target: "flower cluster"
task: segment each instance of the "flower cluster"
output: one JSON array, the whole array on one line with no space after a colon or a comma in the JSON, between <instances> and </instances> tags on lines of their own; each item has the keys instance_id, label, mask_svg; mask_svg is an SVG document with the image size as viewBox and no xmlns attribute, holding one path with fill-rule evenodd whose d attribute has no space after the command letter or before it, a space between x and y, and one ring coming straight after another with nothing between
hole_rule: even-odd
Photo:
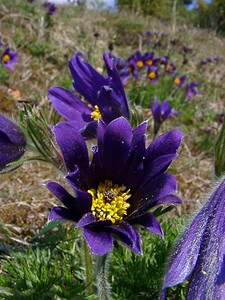
<instances>
[{"instance_id":1,"label":"flower cluster","mask_svg":"<svg viewBox=\"0 0 225 300\"><path fill-rule=\"evenodd\" d=\"M45 1L43 4L43 8L44 6L47 10L48 15L53 15L55 14L57 10L57 6L52 2Z\"/></svg>"},{"instance_id":2,"label":"flower cluster","mask_svg":"<svg viewBox=\"0 0 225 300\"><path fill-rule=\"evenodd\" d=\"M2 52L1 57L1 64L5 67L11 70L14 70L14 64L18 62L18 52L16 51L11 51L9 46L7 45L4 51ZM0 40L0 47L4 46L3 45L2 41ZM0 39L2 35L0 33Z\"/></svg>"},{"instance_id":3,"label":"flower cluster","mask_svg":"<svg viewBox=\"0 0 225 300\"><path fill-rule=\"evenodd\" d=\"M124 85L126 85L129 79L129 78L133 77L139 80L144 76L150 83L157 84L161 76L162 78L166 75L174 75L171 82L174 86L183 89L188 99L192 98L200 92L196 88L200 83L193 82L187 82L185 86L185 82L187 79L186 75L181 76L175 72L177 68L174 63L170 61L168 56L162 55L156 58L154 52L147 52L142 55L140 51L136 51L135 53L130 56L127 60L125 60L113 54L111 56L119 70L119 74Z\"/></svg>"}]
</instances>

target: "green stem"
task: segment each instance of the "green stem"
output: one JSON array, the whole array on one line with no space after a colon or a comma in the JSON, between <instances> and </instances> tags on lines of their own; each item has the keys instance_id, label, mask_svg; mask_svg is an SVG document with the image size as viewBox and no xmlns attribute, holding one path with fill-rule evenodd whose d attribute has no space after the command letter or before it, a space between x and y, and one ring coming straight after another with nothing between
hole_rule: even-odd
<instances>
[{"instance_id":1,"label":"green stem","mask_svg":"<svg viewBox=\"0 0 225 300\"><path fill-rule=\"evenodd\" d=\"M92 271L92 259L89 248L86 242L84 242L85 261L86 279L88 294L93 294L94 292L93 284Z\"/></svg>"},{"instance_id":2,"label":"green stem","mask_svg":"<svg viewBox=\"0 0 225 300\"><path fill-rule=\"evenodd\" d=\"M108 275L107 277L109 265L108 261L109 259L108 254L105 254L105 255L97 257L96 266L96 277L97 293L100 300L111 300L112 298L111 293L111 289L110 284L108 281Z\"/></svg>"}]
</instances>

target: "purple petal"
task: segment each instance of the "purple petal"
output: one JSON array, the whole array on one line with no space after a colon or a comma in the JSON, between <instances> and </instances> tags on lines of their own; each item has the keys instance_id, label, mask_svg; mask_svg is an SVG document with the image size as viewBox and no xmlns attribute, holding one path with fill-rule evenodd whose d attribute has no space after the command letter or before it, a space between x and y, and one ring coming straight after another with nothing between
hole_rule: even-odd
<instances>
[{"instance_id":1,"label":"purple petal","mask_svg":"<svg viewBox=\"0 0 225 300\"><path fill-rule=\"evenodd\" d=\"M116 119L110 123L107 127L104 135L103 156L103 165L102 169L104 170L105 177L114 182L118 181L118 177L122 171L128 159L131 145L132 137L132 130L130 125L127 120L121 117L121 118Z\"/></svg>"},{"instance_id":2,"label":"purple petal","mask_svg":"<svg viewBox=\"0 0 225 300\"><path fill-rule=\"evenodd\" d=\"M97 103L98 93L101 89L102 86L107 85L108 85L108 81L100 74L90 65L86 62L82 60L82 58L78 55L74 55L76 56L73 56L69 63L69 68L74 81L73 84L75 90L79 93L94 107Z\"/></svg>"},{"instance_id":3,"label":"purple petal","mask_svg":"<svg viewBox=\"0 0 225 300\"><path fill-rule=\"evenodd\" d=\"M152 214L148 213L141 216L139 216L133 219L129 220L129 223L133 225L133 224L137 224L141 225L145 227L151 232L162 237L164 237L164 235L161 227L159 222Z\"/></svg>"},{"instance_id":4,"label":"purple petal","mask_svg":"<svg viewBox=\"0 0 225 300\"><path fill-rule=\"evenodd\" d=\"M83 173L87 172L89 163L88 158L88 153L86 145L84 140L80 133L75 129L72 125L65 122L62 122L53 127L53 131L55 135L56 139L57 142L62 152L66 166L69 172L74 172L72 171L76 170L76 165L78 165L80 170L82 170L82 174Z\"/></svg>"},{"instance_id":5,"label":"purple petal","mask_svg":"<svg viewBox=\"0 0 225 300\"><path fill-rule=\"evenodd\" d=\"M72 221L77 222L76 216L74 216L74 215L71 211L66 208L58 206L56 206L51 210L49 214L48 221L56 220L67 221Z\"/></svg>"},{"instance_id":6,"label":"purple petal","mask_svg":"<svg viewBox=\"0 0 225 300\"><path fill-rule=\"evenodd\" d=\"M171 163L173 159L175 159L177 156L176 152L175 154L169 154L157 157L152 161L150 162L149 160L149 164L146 168L145 171L145 175L144 179L142 183L143 185L147 183L148 181L154 177L159 175L161 172L161 174L165 172Z\"/></svg>"},{"instance_id":7,"label":"purple petal","mask_svg":"<svg viewBox=\"0 0 225 300\"><path fill-rule=\"evenodd\" d=\"M220 297L216 297L216 293L224 289L221 285L216 286L216 280L223 262L223 258L225 247L225 241L224 237L225 225L224 217L225 209L225 179L214 191L205 204L194 218L174 247L174 251L169 262L168 269L164 282L164 288L176 285L184 281L194 269L194 272L190 280L188 299L221 299ZM206 291L213 294L214 292L214 296L204 298L203 296ZM204 294L200 297L196 297L193 295L200 295L201 291Z\"/></svg>"},{"instance_id":8,"label":"purple petal","mask_svg":"<svg viewBox=\"0 0 225 300\"><path fill-rule=\"evenodd\" d=\"M80 120L78 121L84 124L81 128L85 126L86 122L85 123L82 117L82 114L85 114L90 115L93 110L91 109L79 99L71 92L65 89L58 87L50 87L48 95L50 100L56 111L61 115L68 120L75 121Z\"/></svg>"},{"instance_id":9,"label":"purple petal","mask_svg":"<svg viewBox=\"0 0 225 300\"><path fill-rule=\"evenodd\" d=\"M98 220L94 217L92 213L88 212L90 213L88 213L82 217L80 221L78 222L77 227L79 228L86 227L86 226L90 227L90 225L94 225L91 227L100 228L104 228L105 226L109 226L113 223L109 220Z\"/></svg>"},{"instance_id":10,"label":"purple petal","mask_svg":"<svg viewBox=\"0 0 225 300\"><path fill-rule=\"evenodd\" d=\"M57 183L53 182L49 182L46 186L69 210L74 215L74 219L77 223L81 218L82 216L91 210L92 201L92 197L89 193L77 190L76 191L76 198L70 195L62 186Z\"/></svg>"},{"instance_id":11,"label":"purple petal","mask_svg":"<svg viewBox=\"0 0 225 300\"><path fill-rule=\"evenodd\" d=\"M110 232L111 232L117 236L125 246L131 250L140 254L142 254L140 237L138 232L131 226L126 222L121 222L119 225L110 227Z\"/></svg>"},{"instance_id":12,"label":"purple petal","mask_svg":"<svg viewBox=\"0 0 225 300\"><path fill-rule=\"evenodd\" d=\"M111 233L109 232L101 231L95 228L89 226L84 228L84 236L90 248L90 251L94 254L99 255L103 255L107 253L111 248L113 245L113 238Z\"/></svg>"},{"instance_id":13,"label":"purple petal","mask_svg":"<svg viewBox=\"0 0 225 300\"><path fill-rule=\"evenodd\" d=\"M174 195L168 195L168 196L161 198L157 201L156 201L155 205L161 205L169 203L174 204L181 204L182 202L180 198Z\"/></svg>"},{"instance_id":14,"label":"purple petal","mask_svg":"<svg viewBox=\"0 0 225 300\"><path fill-rule=\"evenodd\" d=\"M225 236L224 238L225 226L225 220L224 216L225 212L225 178L216 189L205 205L208 209L207 215L200 218L204 217L208 220L201 242L201 246L199 251L197 263L194 269L194 271L190 279L187 294L187 300L196 299L223 299L225 294L224 275L220 272L224 270Z\"/></svg>"},{"instance_id":15,"label":"purple petal","mask_svg":"<svg viewBox=\"0 0 225 300\"><path fill-rule=\"evenodd\" d=\"M147 148L145 161L147 165L148 165L150 161L152 161L158 157L164 155L177 153L176 152L183 138L183 134L180 130L174 129L176 130L171 130L161 135L153 141L151 145Z\"/></svg>"}]
</instances>

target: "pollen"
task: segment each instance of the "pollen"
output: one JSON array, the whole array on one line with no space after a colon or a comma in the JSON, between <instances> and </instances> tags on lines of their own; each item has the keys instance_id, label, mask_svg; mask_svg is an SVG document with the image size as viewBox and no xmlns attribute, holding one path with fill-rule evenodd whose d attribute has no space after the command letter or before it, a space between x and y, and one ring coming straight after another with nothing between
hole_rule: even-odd
<instances>
[{"instance_id":1,"label":"pollen","mask_svg":"<svg viewBox=\"0 0 225 300\"><path fill-rule=\"evenodd\" d=\"M177 85L181 84L180 83L180 78L178 77L177 76L174 80L174 84Z\"/></svg>"},{"instance_id":2,"label":"pollen","mask_svg":"<svg viewBox=\"0 0 225 300\"><path fill-rule=\"evenodd\" d=\"M96 219L101 220L110 220L114 223L117 223L123 219L126 214L127 216L127 210L131 205L126 201L131 197L130 190L131 189L127 189L124 185L120 185L114 184L109 180L105 180L105 183L100 183L97 189L91 189L87 191L92 195L92 205L91 210Z\"/></svg>"},{"instance_id":3,"label":"pollen","mask_svg":"<svg viewBox=\"0 0 225 300\"><path fill-rule=\"evenodd\" d=\"M137 61L136 63L137 67L143 67L144 65L143 61Z\"/></svg>"},{"instance_id":4,"label":"pollen","mask_svg":"<svg viewBox=\"0 0 225 300\"><path fill-rule=\"evenodd\" d=\"M148 74L148 77L151 79L155 79L156 77L156 73L152 71L153 72L149 72Z\"/></svg>"},{"instance_id":5,"label":"pollen","mask_svg":"<svg viewBox=\"0 0 225 300\"><path fill-rule=\"evenodd\" d=\"M10 56L7 54L6 54L2 57L2 61L5 63L6 63L10 60Z\"/></svg>"},{"instance_id":6,"label":"pollen","mask_svg":"<svg viewBox=\"0 0 225 300\"><path fill-rule=\"evenodd\" d=\"M96 104L94 107L94 110L91 114L91 118L96 121L99 119L102 119L101 112L100 114L99 108Z\"/></svg>"}]
</instances>

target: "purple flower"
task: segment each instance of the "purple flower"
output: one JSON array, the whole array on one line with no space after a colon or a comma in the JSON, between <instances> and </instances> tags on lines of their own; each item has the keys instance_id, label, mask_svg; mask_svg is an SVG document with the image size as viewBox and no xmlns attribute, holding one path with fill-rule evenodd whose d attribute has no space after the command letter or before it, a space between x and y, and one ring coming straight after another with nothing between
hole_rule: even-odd
<instances>
[{"instance_id":1,"label":"purple flower","mask_svg":"<svg viewBox=\"0 0 225 300\"><path fill-rule=\"evenodd\" d=\"M165 65L165 72L169 74L173 74L175 72L176 68L173 62L167 62Z\"/></svg>"},{"instance_id":2,"label":"purple flower","mask_svg":"<svg viewBox=\"0 0 225 300\"><path fill-rule=\"evenodd\" d=\"M33 3L37 0L27 0L28 3Z\"/></svg>"},{"instance_id":3,"label":"purple flower","mask_svg":"<svg viewBox=\"0 0 225 300\"><path fill-rule=\"evenodd\" d=\"M8 45L6 49L2 54L1 59L2 64L6 67L11 70L14 70L14 64L18 62L18 52L14 51L10 51L10 47Z\"/></svg>"},{"instance_id":4,"label":"purple flower","mask_svg":"<svg viewBox=\"0 0 225 300\"><path fill-rule=\"evenodd\" d=\"M178 130L171 130L158 137L149 147L145 147L147 121L141 124L133 130L125 118L121 117L114 120L108 125L99 120L98 133L98 145L92 148L92 160L89 165L88 151L84 140L79 132L67 122L58 123L53 129L57 142L61 150L67 168L69 172L66 179L74 191L74 196L68 193L64 187L54 182L47 183L47 187L65 206L57 206L52 209L49 216L49 220L70 220L76 222L78 228L83 228L85 238L93 254L102 255L108 252L113 244L113 238L117 237L124 243L126 247L141 254L141 243L139 235L133 225L141 225L147 228L150 232L163 236L160 224L149 210L158 205L169 203L181 203L180 199L173 194L176 190L176 181L173 175L166 173L168 167L177 154L176 152L184 135Z\"/></svg>"},{"instance_id":5,"label":"purple flower","mask_svg":"<svg viewBox=\"0 0 225 300\"><path fill-rule=\"evenodd\" d=\"M155 59L157 58L154 59L154 52L148 53L149 52L145 53L145 54L143 58L145 66L149 67L154 65L158 63L160 59L159 58Z\"/></svg>"},{"instance_id":6,"label":"purple flower","mask_svg":"<svg viewBox=\"0 0 225 300\"><path fill-rule=\"evenodd\" d=\"M107 79L100 74L90 65L81 58L80 55L76 55L70 60L69 65L70 71L74 80L73 85L74 89L84 97L88 104L85 103L75 96L73 92L59 87L51 87L49 91L49 98L57 112L71 122L75 128L82 131L83 135L88 138L96 136L97 122L98 119L102 119L107 124L117 117L123 116L128 119L130 118L128 105L124 89L117 70L113 62L108 53L104 53L104 58L108 75Z\"/></svg>"},{"instance_id":7,"label":"purple flower","mask_svg":"<svg viewBox=\"0 0 225 300\"><path fill-rule=\"evenodd\" d=\"M217 121L219 125L223 124L224 120L224 116L225 114L223 113L219 114L217 114Z\"/></svg>"},{"instance_id":8,"label":"purple flower","mask_svg":"<svg viewBox=\"0 0 225 300\"><path fill-rule=\"evenodd\" d=\"M154 84L156 84L157 83L159 74L158 73L158 68L154 66L150 66L147 70L147 76L150 81Z\"/></svg>"},{"instance_id":9,"label":"purple flower","mask_svg":"<svg viewBox=\"0 0 225 300\"><path fill-rule=\"evenodd\" d=\"M225 291L225 270L224 268L225 256L224 252L225 248L225 220L224 216L225 212L225 178L223 178L216 187L206 202L193 219L176 244L169 262L163 285L163 290L161 299L165 299L166 288L177 285L185 280L190 276L186 298L187 300L200 299L224 299Z\"/></svg>"},{"instance_id":10,"label":"purple flower","mask_svg":"<svg viewBox=\"0 0 225 300\"><path fill-rule=\"evenodd\" d=\"M177 74L175 74L173 78L173 82L176 86L181 87L183 86L186 78L185 74L184 76L180 76Z\"/></svg>"},{"instance_id":11,"label":"purple flower","mask_svg":"<svg viewBox=\"0 0 225 300\"><path fill-rule=\"evenodd\" d=\"M140 68L144 67L144 62L145 64L144 58L145 60L144 56L141 55L140 51L135 51L137 52L128 59L129 60L131 61L132 59L133 62L136 67L136 68L140 69Z\"/></svg>"},{"instance_id":12,"label":"purple flower","mask_svg":"<svg viewBox=\"0 0 225 300\"><path fill-rule=\"evenodd\" d=\"M173 107L169 107L167 99L163 100L164 101L160 104L159 105L158 98L155 96L153 105L150 106L153 116L154 120L159 123L161 123L167 119L172 115L174 114Z\"/></svg>"},{"instance_id":13,"label":"purple flower","mask_svg":"<svg viewBox=\"0 0 225 300\"><path fill-rule=\"evenodd\" d=\"M200 94L200 93L196 87L201 84L198 82L193 82L188 84L187 84L185 88L186 94L186 96L190 99L192 99L195 95Z\"/></svg>"},{"instance_id":14,"label":"purple flower","mask_svg":"<svg viewBox=\"0 0 225 300\"><path fill-rule=\"evenodd\" d=\"M168 56L161 55L159 58L159 63L162 65L166 65L168 61L169 57L168 59Z\"/></svg>"},{"instance_id":15,"label":"purple flower","mask_svg":"<svg viewBox=\"0 0 225 300\"><path fill-rule=\"evenodd\" d=\"M48 10L48 14L51 15L55 14L56 10L57 12L57 7L54 3L46 1L46 2L43 3L43 7L47 8Z\"/></svg>"},{"instance_id":16,"label":"purple flower","mask_svg":"<svg viewBox=\"0 0 225 300\"><path fill-rule=\"evenodd\" d=\"M26 138L20 127L13 122L12 120L1 114L0 115L0 171L4 169L8 163L16 161L24 154L26 145Z\"/></svg>"}]
</instances>

